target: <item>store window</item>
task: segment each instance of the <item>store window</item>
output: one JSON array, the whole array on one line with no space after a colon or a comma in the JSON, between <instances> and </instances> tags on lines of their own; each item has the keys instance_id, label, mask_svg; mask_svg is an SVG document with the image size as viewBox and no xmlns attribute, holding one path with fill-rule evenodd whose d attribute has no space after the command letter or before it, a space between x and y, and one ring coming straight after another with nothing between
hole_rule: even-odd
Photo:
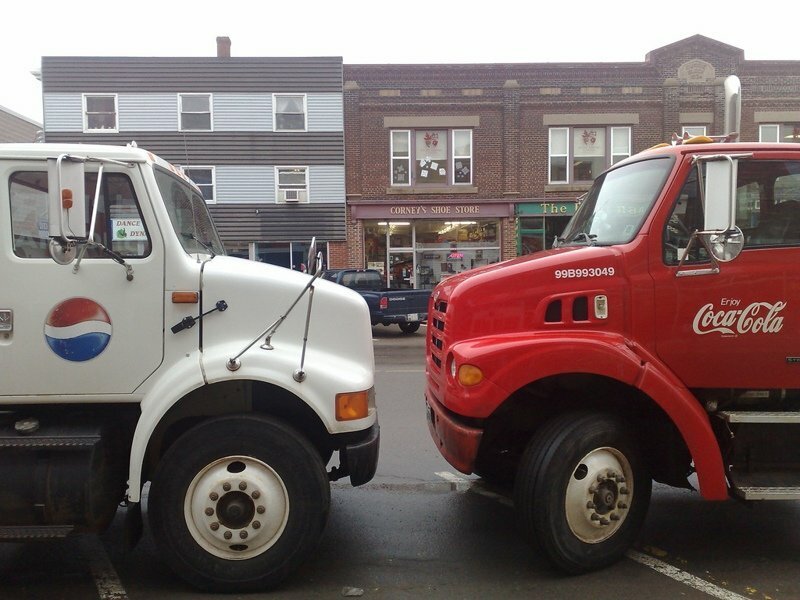
<instances>
[{"instance_id":1,"label":"store window","mask_svg":"<svg viewBox=\"0 0 800 600\"><path fill-rule=\"evenodd\" d=\"M763 124L759 126L759 141L764 142L778 142L783 143L800 142L800 123L791 123L789 124Z\"/></svg>"},{"instance_id":2,"label":"store window","mask_svg":"<svg viewBox=\"0 0 800 600\"><path fill-rule=\"evenodd\" d=\"M495 220L454 221L420 220L415 222L399 221L365 221L365 263L368 268L379 270L384 276L387 287L430 289L444 279L458 273L500 261L499 221Z\"/></svg>"},{"instance_id":3,"label":"store window","mask_svg":"<svg viewBox=\"0 0 800 600\"><path fill-rule=\"evenodd\" d=\"M179 94L180 118L180 124L179 126L181 131L212 131L211 102L211 94Z\"/></svg>"},{"instance_id":4,"label":"store window","mask_svg":"<svg viewBox=\"0 0 800 600\"><path fill-rule=\"evenodd\" d=\"M472 130L460 129L420 129L416 130L391 130L391 181L393 186L457 185L471 185L473 181L473 151Z\"/></svg>"},{"instance_id":5,"label":"store window","mask_svg":"<svg viewBox=\"0 0 800 600\"><path fill-rule=\"evenodd\" d=\"M83 94L84 118L84 132L95 132L112 133L117 132L118 128L117 121L117 94Z\"/></svg>"},{"instance_id":6,"label":"store window","mask_svg":"<svg viewBox=\"0 0 800 600\"><path fill-rule=\"evenodd\" d=\"M201 191L205 201L210 204L216 202L215 195L215 172L214 167L196 167L182 167L183 174L196 184Z\"/></svg>"},{"instance_id":7,"label":"store window","mask_svg":"<svg viewBox=\"0 0 800 600\"><path fill-rule=\"evenodd\" d=\"M549 183L590 182L610 166L631 155L631 127L595 127L555 127L549 129Z\"/></svg>"},{"instance_id":8,"label":"store window","mask_svg":"<svg viewBox=\"0 0 800 600\"><path fill-rule=\"evenodd\" d=\"M273 96L274 116L274 127L275 131L306 131L306 94L276 94Z\"/></svg>"}]
</instances>

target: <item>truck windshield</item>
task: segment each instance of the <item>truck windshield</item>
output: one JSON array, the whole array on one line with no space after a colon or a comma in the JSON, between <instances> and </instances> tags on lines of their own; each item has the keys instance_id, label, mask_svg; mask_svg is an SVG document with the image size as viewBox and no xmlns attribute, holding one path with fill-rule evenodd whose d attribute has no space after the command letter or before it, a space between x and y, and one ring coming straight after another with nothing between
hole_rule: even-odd
<instances>
[{"instance_id":1,"label":"truck windshield","mask_svg":"<svg viewBox=\"0 0 800 600\"><path fill-rule=\"evenodd\" d=\"M659 194L671 169L673 160L667 157L632 163L604 173L597 178L573 217L567 225L562 236L557 241L557 245L609 245L627 243L637 234L645 218Z\"/></svg>"},{"instance_id":2,"label":"truck windshield","mask_svg":"<svg viewBox=\"0 0 800 600\"><path fill-rule=\"evenodd\" d=\"M203 253L214 255L226 254L209 213L204 198L187 183L169 172L160 168L155 168L154 171L157 184L165 205L174 230L178 237L185 251L190 254Z\"/></svg>"}]
</instances>

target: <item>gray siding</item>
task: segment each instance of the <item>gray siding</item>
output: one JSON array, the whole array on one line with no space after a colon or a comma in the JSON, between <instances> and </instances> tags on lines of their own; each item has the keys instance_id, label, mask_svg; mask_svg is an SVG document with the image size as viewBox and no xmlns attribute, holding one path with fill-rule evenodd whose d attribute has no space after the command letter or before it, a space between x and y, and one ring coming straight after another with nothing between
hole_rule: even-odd
<instances>
[{"instance_id":1,"label":"gray siding","mask_svg":"<svg viewBox=\"0 0 800 600\"><path fill-rule=\"evenodd\" d=\"M307 98L308 123L307 124L308 131L312 132L327 131L343 131L344 126L343 121L343 94L309 94Z\"/></svg>"},{"instance_id":2,"label":"gray siding","mask_svg":"<svg viewBox=\"0 0 800 600\"><path fill-rule=\"evenodd\" d=\"M189 132L181 133L126 132L117 134L88 134L52 132L48 130L45 137L47 142L68 142L124 145L133 140L142 148L146 149L173 163L183 165L244 165L248 164L267 165L344 165L344 145L343 132L313 133L256 133L252 134L208 132L198 133Z\"/></svg>"},{"instance_id":3,"label":"gray siding","mask_svg":"<svg viewBox=\"0 0 800 600\"><path fill-rule=\"evenodd\" d=\"M217 132L241 132L245 131L262 132L269 132L273 130L272 101L272 94L265 93L247 94L239 94L217 93L212 96L214 129Z\"/></svg>"},{"instance_id":4,"label":"gray siding","mask_svg":"<svg viewBox=\"0 0 800 600\"><path fill-rule=\"evenodd\" d=\"M309 168L309 179L310 201L313 203L345 203L345 171L343 166L316 165Z\"/></svg>"},{"instance_id":5,"label":"gray siding","mask_svg":"<svg viewBox=\"0 0 800 600\"><path fill-rule=\"evenodd\" d=\"M153 94L137 93L122 93L118 95L118 123L120 132L152 131L167 132L177 132L179 128L178 107L178 92ZM213 111L213 130L219 132L273 132L272 93L233 94L229 93L216 93L212 95ZM81 132L83 127L82 93L49 93L44 95L44 113L48 131L66 132L70 131ZM343 131L343 94L315 94L308 94L308 132Z\"/></svg>"},{"instance_id":6,"label":"gray siding","mask_svg":"<svg viewBox=\"0 0 800 600\"><path fill-rule=\"evenodd\" d=\"M217 204L209 207L224 243L263 241L296 241L309 240L313 235L322 241L345 240L345 205L324 205L303 204L289 205Z\"/></svg>"},{"instance_id":7,"label":"gray siding","mask_svg":"<svg viewBox=\"0 0 800 600\"><path fill-rule=\"evenodd\" d=\"M178 103L176 94L119 94L118 99L118 123L120 132L153 131L169 131L176 132L178 128Z\"/></svg>"},{"instance_id":8,"label":"gray siding","mask_svg":"<svg viewBox=\"0 0 800 600\"><path fill-rule=\"evenodd\" d=\"M133 57L42 57L42 79L43 93L68 92L106 92L112 89L120 93L131 92L233 92L325 92L342 93L342 57L278 58L246 57L241 58Z\"/></svg>"},{"instance_id":9,"label":"gray siding","mask_svg":"<svg viewBox=\"0 0 800 600\"><path fill-rule=\"evenodd\" d=\"M44 94L43 99L44 126L47 132L83 132L83 116L82 97L81 93L59 93L57 94Z\"/></svg>"},{"instance_id":10,"label":"gray siding","mask_svg":"<svg viewBox=\"0 0 800 600\"><path fill-rule=\"evenodd\" d=\"M17 142L27 143L36 141L37 133L43 128L39 124L17 115L18 114L6 110L0 107L0 143Z\"/></svg>"},{"instance_id":11,"label":"gray siding","mask_svg":"<svg viewBox=\"0 0 800 600\"><path fill-rule=\"evenodd\" d=\"M256 166L248 165L242 166L224 165L215 168L216 187L215 196L217 203L274 203L276 199L275 180L275 166ZM309 203L314 204L344 204L345 200L344 166L314 165L309 167Z\"/></svg>"},{"instance_id":12,"label":"gray siding","mask_svg":"<svg viewBox=\"0 0 800 600\"><path fill-rule=\"evenodd\" d=\"M275 202L275 179L273 166L238 166L226 165L215 168L216 185L215 196L218 203L262 203Z\"/></svg>"}]
</instances>

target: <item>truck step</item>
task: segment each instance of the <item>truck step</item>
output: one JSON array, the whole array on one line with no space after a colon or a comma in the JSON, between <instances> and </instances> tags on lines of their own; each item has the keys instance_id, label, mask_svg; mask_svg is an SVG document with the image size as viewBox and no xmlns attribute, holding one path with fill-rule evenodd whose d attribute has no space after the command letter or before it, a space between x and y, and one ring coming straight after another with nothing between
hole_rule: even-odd
<instances>
[{"instance_id":1,"label":"truck step","mask_svg":"<svg viewBox=\"0 0 800 600\"><path fill-rule=\"evenodd\" d=\"M730 423L760 423L767 424L771 423L790 424L795 423L800 424L800 412L792 411L774 411L770 412L758 411L721 411L716 414L724 420Z\"/></svg>"},{"instance_id":2,"label":"truck step","mask_svg":"<svg viewBox=\"0 0 800 600\"><path fill-rule=\"evenodd\" d=\"M25 541L63 538L70 534L75 527L71 525L65 525L63 526L0 526L0 540L5 541Z\"/></svg>"},{"instance_id":3,"label":"truck step","mask_svg":"<svg viewBox=\"0 0 800 600\"><path fill-rule=\"evenodd\" d=\"M733 494L745 500L800 500L800 472L794 471L764 471L765 472L738 473L733 471L730 475Z\"/></svg>"}]
</instances>

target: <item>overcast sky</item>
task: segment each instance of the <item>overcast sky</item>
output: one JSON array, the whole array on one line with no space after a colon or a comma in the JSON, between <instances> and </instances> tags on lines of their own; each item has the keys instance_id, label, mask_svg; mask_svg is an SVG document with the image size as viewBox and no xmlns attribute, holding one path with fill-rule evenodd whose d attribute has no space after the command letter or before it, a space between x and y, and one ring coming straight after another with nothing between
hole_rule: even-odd
<instances>
[{"instance_id":1,"label":"overcast sky","mask_svg":"<svg viewBox=\"0 0 800 600\"><path fill-rule=\"evenodd\" d=\"M42 122L41 85L30 73L40 68L41 56L215 56L217 35L232 38L232 56L341 56L346 64L380 63L607 62L642 62L650 51L698 33L741 49L750 60L800 60L800 45L796 39L796 14L790 3L767 0L738 4L742 12L735 11L733 2L714 0L674 0L662 3L624 0L607 2L582 0L544 2L497 0L478 2L473 0L401 1L295 0L244 2L238 0L179 2L145 0L77 3L26 0L9 0L3 4L0 43L0 105L35 121Z\"/></svg>"}]
</instances>

